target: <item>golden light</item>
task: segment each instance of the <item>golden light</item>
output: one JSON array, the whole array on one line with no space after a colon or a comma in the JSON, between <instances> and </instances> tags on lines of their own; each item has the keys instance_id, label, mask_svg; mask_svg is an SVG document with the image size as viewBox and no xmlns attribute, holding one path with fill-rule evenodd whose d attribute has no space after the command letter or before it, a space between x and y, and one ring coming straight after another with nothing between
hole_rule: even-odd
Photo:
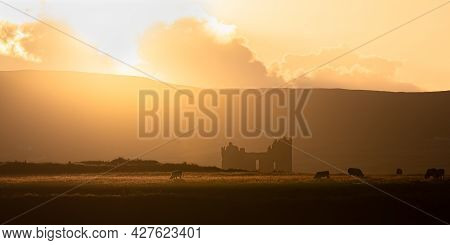
<instances>
[{"instance_id":1,"label":"golden light","mask_svg":"<svg viewBox=\"0 0 450 245\"><path fill-rule=\"evenodd\" d=\"M220 21L213 17L208 17L210 18L207 18L206 26L207 30L211 32L216 37L218 41L223 42L228 42L233 37L235 33L236 27L237 26L233 25L226 24Z\"/></svg>"},{"instance_id":2,"label":"golden light","mask_svg":"<svg viewBox=\"0 0 450 245\"><path fill-rule=\"evenodd\" d=\"M25 32L19 28L12 31L8 30L10 26L8 27L6 23L2 23L4 24L0 24L0 29L2 32L2 36L0 39L0 54L6 56L16 57L24 60L38 63L42 61L40 58L30 53L23 47L22 42L27 39L30 38L30 34Z\"/></svg>"}]
</instances>

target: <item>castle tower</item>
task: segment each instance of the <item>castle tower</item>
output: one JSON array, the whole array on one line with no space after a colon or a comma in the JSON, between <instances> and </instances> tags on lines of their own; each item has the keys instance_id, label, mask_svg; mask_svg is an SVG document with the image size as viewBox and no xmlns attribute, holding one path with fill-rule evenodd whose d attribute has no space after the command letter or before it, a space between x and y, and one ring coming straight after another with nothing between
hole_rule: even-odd
<instances>
[{"instance_id":1,"label":"castle tower","mask_svg":"<svg viewBox=\"0 0 450 245\"><path fill-rule=\"evenodd\" d=\"M285 138L287 137L278 140L275 140L271 147L268 151L273 160L275 164L274 170L276 171L287 172L292 172L292 138Z\"/></svg>"}]
</instances>

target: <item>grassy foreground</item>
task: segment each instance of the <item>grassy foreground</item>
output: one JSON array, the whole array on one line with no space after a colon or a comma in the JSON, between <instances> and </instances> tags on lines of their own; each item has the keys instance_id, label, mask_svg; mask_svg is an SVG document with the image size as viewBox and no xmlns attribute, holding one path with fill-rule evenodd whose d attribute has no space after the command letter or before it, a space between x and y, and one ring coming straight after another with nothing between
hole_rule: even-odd
<instances>
[{"instance_id":1,"label":"grassy foreground","mask_svg":"<svg viewBox=\"0 0 450 245\"><path fill-rule=\"evenodd\" d=\"M261 175L253 173L186 173L182 180L170 181L168 173L153 173L137 174L116 173L97 178L93 175L0 176L0 221L3 222L78 185L82 186L11 222L11 224L440 224L437 220L379 191L348 176L332 175L331 179L313 180L312 175ZM366 180L372 185L401 199L445 221L450 221L450 181L425 181L422 176L369 176Z\"/></svg>"}]
</instances>

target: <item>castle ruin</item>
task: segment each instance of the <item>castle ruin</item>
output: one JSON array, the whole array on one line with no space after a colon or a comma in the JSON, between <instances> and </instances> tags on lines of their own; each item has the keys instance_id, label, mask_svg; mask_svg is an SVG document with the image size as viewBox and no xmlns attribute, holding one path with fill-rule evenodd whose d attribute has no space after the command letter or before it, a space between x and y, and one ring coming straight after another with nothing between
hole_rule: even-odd
<instances>
[{"instance_id":1,"label":"castle ruin","mask_svg":"<svg viewBox=\"0 0 450 245\"><path fill-rule=\"evenodd\" d=\"M266 152L256 153L250 152L246 152L245 148L240 148L234 145L230 142L227 146L221 148L222 160L222 169L239 169L251 171L270 172L292 172L292 138L283 138L274 141L268 148Z\"/></svg>"}]
</instances>

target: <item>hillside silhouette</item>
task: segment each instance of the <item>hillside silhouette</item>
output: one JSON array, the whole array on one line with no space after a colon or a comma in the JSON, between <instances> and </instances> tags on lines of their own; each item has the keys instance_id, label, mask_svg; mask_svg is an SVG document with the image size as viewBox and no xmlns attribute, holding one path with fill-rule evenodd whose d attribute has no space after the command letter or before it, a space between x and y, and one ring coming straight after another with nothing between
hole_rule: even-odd
<instances>
[{"instance_id":1,"label":"hillside silhouette","mask_svg":"<svg viewBox=\"0 0 450 245\"><path fill-rule=\"evenodd\" d=\"M86 159L99 159L105 161L119 155L134 155L145 151L153 145L165 142L161 139L148 139L142 140L137 138L137 97L140 89L165 89L165 86L145 78L124 76L70 72L20 71L0 72L0 112L2 119L0 130L0 161L58 162L79 161ZM293 139L294 145L331 163L340 168L357 167L368 173L393 173L398 168L403 168L406 174L423 173L429 168L450 168L450 92L399 93L375 91L357 91L337 89L315 89L305 109L305 115L314 136L309 139ZM152 153L145 158L157 159L163 162L195 162L201 165L211 165L220 166L220 148L230 140L220 137L213 139L202 139L196 138L179 140ZM326 166L299 152L294 150L293 163L293 171L312 172L323 170ZM263 152L273 139L265 138L248 140L237 135L232 142L252 152Z\"/></svg>"},{"instance_id":2,"label":"hillside silhouette","mask_svg":"<svg viewBox=\"0 0 450 245\"><path fill-rule=\"evenodd\" d=\"M111 161L89 161L74 163L68 163L64 164L60 163L39 163L17 162L6 162L0 164L0 176L21 175L37 175L41 174L45 175L52 174L84 174L103 173L114 168L115 169L109 172L132 173L157 172L169 172L178 170L182 171L197 172L227 172L219 168L208 166L201 166L190 163L162 163L151 160L131 160L122 158L118 158ZM228 170L231 171L243 171L241 170Z\"/></svg>"}]
</instances>

